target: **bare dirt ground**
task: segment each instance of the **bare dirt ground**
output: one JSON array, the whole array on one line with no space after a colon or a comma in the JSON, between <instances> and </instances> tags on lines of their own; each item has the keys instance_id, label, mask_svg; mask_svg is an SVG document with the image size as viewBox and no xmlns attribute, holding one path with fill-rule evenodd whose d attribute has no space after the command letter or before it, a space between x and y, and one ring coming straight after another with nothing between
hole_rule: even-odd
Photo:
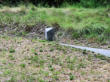
<instances>
[{"instance_id":1,"label":"bare dirt ground","mask_svg":"<svg viewBox=\"0 0 110 82\"><path fill-rule=\"evenodd\" d=\"M26 81L37 82L109 82L110 80L110 62L105 59L101 59L100 60L101 56L96 56L94 53L88 52L83 51L67 47L60 46L54 42L48 42L43 40L33 39L29 39L21 37L12 37L8 36L0 35L0 81L3 82L9 81L10 82L22 82Z\"/></svg>"}]
</instances>

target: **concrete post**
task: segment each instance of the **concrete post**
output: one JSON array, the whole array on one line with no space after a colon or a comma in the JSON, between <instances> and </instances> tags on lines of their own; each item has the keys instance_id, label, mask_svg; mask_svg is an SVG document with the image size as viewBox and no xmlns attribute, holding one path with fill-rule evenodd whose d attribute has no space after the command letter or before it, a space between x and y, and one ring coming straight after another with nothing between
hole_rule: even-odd
<instances>
[{"instance_id":1,"label":"concrete post","mask_svg":"<svg viewBox=\"0 0 110 82\"><path fill-rule=\"evenodd\" d=\"M53 41L54 35L54 29L51 27L47 28L45 28L45 39L49 41Z\"/></svg>"}]
</instances>

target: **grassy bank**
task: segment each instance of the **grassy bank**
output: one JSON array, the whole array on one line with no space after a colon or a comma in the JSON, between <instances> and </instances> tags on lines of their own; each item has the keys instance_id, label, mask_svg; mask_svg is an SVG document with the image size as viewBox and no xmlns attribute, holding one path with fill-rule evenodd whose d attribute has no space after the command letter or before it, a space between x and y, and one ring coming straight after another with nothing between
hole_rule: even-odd
<instances>
[{"instance_id":1,"label":"grassy bank","mask_svg":"<svg viewBox=\"0 0 110 82\"><path fill-rule=\"evenodd\" d=\"M67 31L71 34L73 38L78 38L80 37L92 39L95 41L104 41L108 39L110 39L110 9L108 8L94 8L96 9L88 8L79 8L75 7L61 8L48 8L36 7L32 5L28 5L30 6L21 6L13 8L5 7L4 6L1 10L0 8L0 22L1 26L6 25L12 27L14 23L15 24L17 24L19 28L20 27L24 25L26 25L28 27L32 27L36 25L37 23L42 22L50 26L53 26L57 24L61 27L59 28L65 29L65 31Z\"/></svg>"}]
</instances>

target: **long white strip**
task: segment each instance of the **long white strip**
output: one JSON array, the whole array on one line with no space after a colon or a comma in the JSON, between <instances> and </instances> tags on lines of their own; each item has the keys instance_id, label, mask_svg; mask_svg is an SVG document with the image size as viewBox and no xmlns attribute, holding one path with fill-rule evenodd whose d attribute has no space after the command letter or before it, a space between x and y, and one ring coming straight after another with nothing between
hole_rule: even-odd
<instances>
[{"instance_id":1,"label":"long white strip","mask_svg":"<svg viewBox=\"0 0 110 82\"><path fill-rule=\"evenodd\" d=\"M105 56L110 57L110 50L102 49L95 48L85 47L80 46L72 45L61 43L59 43L60 45L67 46L79 49L90 51L100 54Z\"/></svg>"}]
</instances>

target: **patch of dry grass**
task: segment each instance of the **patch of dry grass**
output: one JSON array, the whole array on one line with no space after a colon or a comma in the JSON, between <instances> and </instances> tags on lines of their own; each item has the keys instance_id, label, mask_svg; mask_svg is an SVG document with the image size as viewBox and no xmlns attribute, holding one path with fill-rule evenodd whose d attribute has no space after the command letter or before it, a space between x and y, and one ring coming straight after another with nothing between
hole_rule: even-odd
<instances>
[{"instance_id":1,"label":"patch of dry grass","mask_svg":"<svg viewBox=\"0 0 110 82\"><path fill-rule=\"evenodd\" d=\"M76 81L74 82L81 81L88 81L95 82L108 81L110 78L110 63L105 60L100 60L102 59L95 58L94 54L87 52L87 54L84 54L83 51L67 47L64 47L59 45L54 42L50 42L39 40L32 39L28 39L21 37L14 37L4 36L0 36L0 78L1 81L28 81L35 82L33 81L44 82L53 81L57 82L61 81L62 82L66 81L71 82ZM14 51L15 52L10 52L10 49Z\"/></svg>"}]
</instances>

